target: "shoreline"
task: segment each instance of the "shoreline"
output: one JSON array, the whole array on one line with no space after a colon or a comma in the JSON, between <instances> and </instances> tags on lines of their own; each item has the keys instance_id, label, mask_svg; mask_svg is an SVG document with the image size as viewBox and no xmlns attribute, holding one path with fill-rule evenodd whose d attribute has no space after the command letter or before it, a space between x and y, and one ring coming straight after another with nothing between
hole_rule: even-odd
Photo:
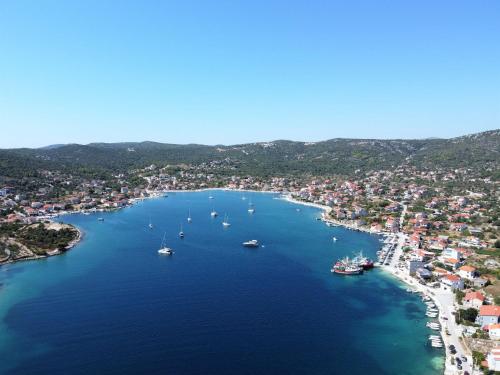
<instances>
[{"instance_id":1,"label":"shoreline","mask_svg":"<svg viewBox=\"0 0 500 375\"><path fill-rule=\"evenodd\" d=\"M448 375L452 375L457 373L455 368L451 364L451 359L453 356L447 349L453 334L447 335L445 324L446 320L443 319L444 313L443 304L433 291L428 287L417 282L418 281L408 274L404 274L404 270L399 269L395 265L389 264L391 265L380 265L379 268L384 272L388 274L399 282L409 287L409 289L415 290L420 294L429 298L435 304L438 311L438 315L437 319L428 319L428 321L434 321L440 324L440 330L434 332L439 332L443 342L444 359L443 370L443 374ZM402 253L403 245L408 237L405 233L398 232L398 243L394 252L394 257L396 262L399 262L399 257Z\"/></svg>"},{"instance_id":2,"label":"shoreline","mask_svg":"<svg viewBox=\"0 0 500 375\"><path fill-rule=\"evenodd\" d=\"M162 190L161 193L186 193L197 192L216 191L239 192L259 193L276 194L283 194L281 191L263 190L241 189L223 188L201 188L203 189L181 190L171 190L173 189L166 190ZM153 197L149 197L147 198L143 198L146 199L151 198ZM159 198L162 195L158 195ZM157 196L153 196L154 199Z\"/></svg>"},{"instance_id":3,"label":"shoreline","mask_svg":"<svg viewBox=\"0 0 500 375\"><path fill-rule=\"evenodd\" d=\"M437 296L425 286L407 279L409 275L406 277L396 270L389 266L381 266L380 268L398 281L412 289L417 291L420 295L428 297L437 306L435 307L439 310L437 319L430 318L429 321L433 321L439 323L441 330L433 332L438 332L442 339L444 356L443 371L443 375L451 375L456 374L456 369L451 364L451 359L453 356L447 349L450 344L450 339L451 335L447 335L445 326L442 319L443 311L443 306Z\"/></svg>"}]
</instances>

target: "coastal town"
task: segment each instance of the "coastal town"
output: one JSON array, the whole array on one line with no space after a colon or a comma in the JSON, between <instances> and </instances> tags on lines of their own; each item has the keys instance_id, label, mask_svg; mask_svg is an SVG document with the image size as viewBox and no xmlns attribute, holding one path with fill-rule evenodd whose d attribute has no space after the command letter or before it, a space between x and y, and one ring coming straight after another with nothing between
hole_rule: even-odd
<instances>
[{"instance_id":1,"label":"coastal town","mask_svg":"<svg viewBox=\"0 0 500 375\"><path fill-rule=\"evenodd\" d=\"M356 174L352 177L274 177L268 178L231 175L231 160L207 162L197 165L152 165L114 176L110 179L87 179L62 173L42 172L43 178L22 178L0 188L0 263L59 254L63 250L72 246L80 235L69 238L71 244L31 252L15 235L9 234L9 228L28 228L42 224L50 230L51 218L67 213L114 210L129 206L137 200L160 196L170 191L185 191L214 188L278 192L296 202L316 205L324 209L322 220L329 225L339 225L349 229L383 235L386 240L377 265L408 284L408 292L419 292L429 307L430 327L441 334L430 336L434 346L446 350L446 374L474 374L483 371L500 371L500 356L498 346L500 338L500 242L499 230L498 182L465 169L423 171L403 166L390 171L384 170Z\"/></svg>"}]
</instances>

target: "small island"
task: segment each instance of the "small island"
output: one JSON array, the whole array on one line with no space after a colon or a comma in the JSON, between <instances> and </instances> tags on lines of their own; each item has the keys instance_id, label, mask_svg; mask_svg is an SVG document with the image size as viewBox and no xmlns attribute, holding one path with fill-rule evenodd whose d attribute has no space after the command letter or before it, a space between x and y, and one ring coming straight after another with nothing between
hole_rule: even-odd
<instances>
[{"instance_id":1,"label":"small island","mask_svg":"<svg viewBox=\"0 0 500 375\"><path fill-rule=\"evenodd\" d=\"M32 224L13 223L0 226L0 264L8 263L23 260L36 259L63 253L75 245L81 237L81 232L75 227L71 225L45 221Z\"/></svg>"}]
</instances>

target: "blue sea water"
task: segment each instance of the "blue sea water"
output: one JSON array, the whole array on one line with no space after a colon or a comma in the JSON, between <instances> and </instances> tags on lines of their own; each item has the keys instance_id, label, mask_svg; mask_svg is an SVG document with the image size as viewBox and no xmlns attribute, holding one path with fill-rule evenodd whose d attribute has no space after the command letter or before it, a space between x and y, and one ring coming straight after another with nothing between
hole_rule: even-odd
<instances>
[{"instance_id":1,"label":"blue sea water","mask_svg":"<svg viewBox=\"0 0 500 375\"><path fill-rule=\"evenodd\" d=\"M377 269L355 278L330 274L330 267L333 260L360 250L373 258L380 244L376 236L326 226L316 219L319 209L289 203L272 194L214 191L170 194L168 198L147 200L117 212L86 216L72 215L63 217L62 221L74 224L84 232L84 239L78 246L61 256L3 266L0 270L0 373L17 374L398 374L442 374L443 353L428 347L425 308L418 296L406 293L403 285ZM165 231L168 245L176 251L172 257L159 256L157 252ZM241 242L256 238L264 245L257 249L242 248ZM252 215L247 212L248 200L241 200L243 194L255 204L256 212ZM230 228L224 229L221 223L225 213L229 214ZM213 207L221 214L215 220L209 217ZM177 237L181 223L186 236L183 240ZM186 222L189 208L193 219L191 225ZM147 228L151 216L154 229ZM96 221L98 216L105 217L103 222Z\"/></svg>"}]
</instances>

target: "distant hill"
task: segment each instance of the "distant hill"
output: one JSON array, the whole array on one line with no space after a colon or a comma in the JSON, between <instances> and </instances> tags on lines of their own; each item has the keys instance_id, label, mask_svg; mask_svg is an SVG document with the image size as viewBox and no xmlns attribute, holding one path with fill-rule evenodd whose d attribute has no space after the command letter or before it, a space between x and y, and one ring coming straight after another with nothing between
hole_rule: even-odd
<instances>
[{"instance_id":1,"label":"distant hill","mask_svg":"<svg viewBox=\"0 0 500 375\"><path fill-rule=\"evenodd\" d=\"M40 169L59 169L76 172L76 170L94 173L105 172L120 172L153 164L163 165L170 164L199 164L217 161L232 165L231 174L270 175L307 174L351 174L356 170L366 171L380 169L390 169L402 164L414 165L418 168L437 167L449 168L464 167L483 169L487 167L498 169L500 158L500 129L449 139L394 140L354 139L335 139L319 142L297 142L283 140L226 146L210 146L194 144L182 145L148 142L104 143L55 145L36 149L0 149L0 176L12 177L33 173Z\"/></svg>"}]
</instances>

